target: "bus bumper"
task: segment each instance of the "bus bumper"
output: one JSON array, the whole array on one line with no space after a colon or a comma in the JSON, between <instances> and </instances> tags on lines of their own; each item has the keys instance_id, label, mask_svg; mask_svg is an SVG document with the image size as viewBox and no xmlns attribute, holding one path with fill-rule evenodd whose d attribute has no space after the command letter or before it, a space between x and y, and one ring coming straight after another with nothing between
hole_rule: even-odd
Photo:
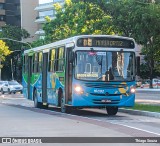
<instances>
[{"instance_id":1,"label":"bus bumper","mask_svg":"<svg viewBox=\"0 0 160 146\"><path fill-rule=\"evenodd\" d=\"M134 106L135 100L135 94L131 94L128 96L122 95L118 97L111 96L107 97L109 96L89 96L83 95L73 94L72 102L72 106L79 107L104 107L109 106L126 107L130 107Z\"/></svg>"}]
</instances>

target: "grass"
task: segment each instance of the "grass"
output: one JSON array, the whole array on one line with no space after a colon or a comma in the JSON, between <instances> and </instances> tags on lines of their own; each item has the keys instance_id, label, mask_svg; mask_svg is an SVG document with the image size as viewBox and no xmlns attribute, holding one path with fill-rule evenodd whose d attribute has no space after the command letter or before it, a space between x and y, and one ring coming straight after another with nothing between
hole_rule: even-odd
<instances>
[{"instance_id":1,"label":"grass","mask_svg":"<svg viewBox=\"0 0 160 146\"><path fill-rule=\"evenodd\" d=\"M142 104L138 104L136 103L134 107L130 108L127 109L139 110L143 111L156 112L160 112L160 105L156 105Z\"/></svg>"}]
</instances>

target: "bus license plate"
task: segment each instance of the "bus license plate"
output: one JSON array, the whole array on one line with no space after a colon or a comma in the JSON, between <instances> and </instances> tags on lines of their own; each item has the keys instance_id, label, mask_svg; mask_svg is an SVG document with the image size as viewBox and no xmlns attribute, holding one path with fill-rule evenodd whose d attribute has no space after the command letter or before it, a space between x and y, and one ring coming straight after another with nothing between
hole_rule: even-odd
<instances>
[{"instance_id":1,"label":"bus license plate","mask_svg":"<svg viewBox=\"0 0 160 146\"><path fill-rule=\"evenodd\" d=\"M106 103L111 103L111 100L106 99L102 99L104 100L101 100L101 102Z\"/></svg>"}]
</instances>

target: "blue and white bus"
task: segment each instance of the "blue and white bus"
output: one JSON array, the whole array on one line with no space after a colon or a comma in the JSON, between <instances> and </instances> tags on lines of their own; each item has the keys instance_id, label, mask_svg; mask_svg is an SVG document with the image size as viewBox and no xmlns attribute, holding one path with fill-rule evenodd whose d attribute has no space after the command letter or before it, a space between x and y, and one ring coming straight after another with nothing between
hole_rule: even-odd
<instances>
[{"instance_id":1,"label":"blue and white bus","mask_svg":"<svg viewBox=\"0 0 160 146\"><path fill-rule=\"evenodd\" d=\"M104 35L80 35L35 48L24 51L23 62L23 93L26 98L34 101L35 107L41 108L50 105L61 107L61 112L70 112L72 108L106 108L107 113L110 115L116 115L119 107L130 107L134 105L135 99L135 87L136 67L135 44L134 39L120 36Z\"/></svg>"}]
</instances>

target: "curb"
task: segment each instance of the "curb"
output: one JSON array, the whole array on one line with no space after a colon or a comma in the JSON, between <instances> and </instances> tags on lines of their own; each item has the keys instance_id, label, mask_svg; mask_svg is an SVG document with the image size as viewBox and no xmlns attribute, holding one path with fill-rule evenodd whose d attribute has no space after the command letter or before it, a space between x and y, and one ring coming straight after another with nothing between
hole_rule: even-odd
<instances>
[{"instance_id":1,"label":"curb","mask_svg":"<svg viewBox=\"0 0 160 146\"><path fill-rule=\"evenodd\" d=\"M160 118L160 113L155 112L151 112L145 111L135 110L129 109L119 108L119 110L117 111L130 114L135 115L147 116L151 117Z\"/></svg>"}]
</instances>

